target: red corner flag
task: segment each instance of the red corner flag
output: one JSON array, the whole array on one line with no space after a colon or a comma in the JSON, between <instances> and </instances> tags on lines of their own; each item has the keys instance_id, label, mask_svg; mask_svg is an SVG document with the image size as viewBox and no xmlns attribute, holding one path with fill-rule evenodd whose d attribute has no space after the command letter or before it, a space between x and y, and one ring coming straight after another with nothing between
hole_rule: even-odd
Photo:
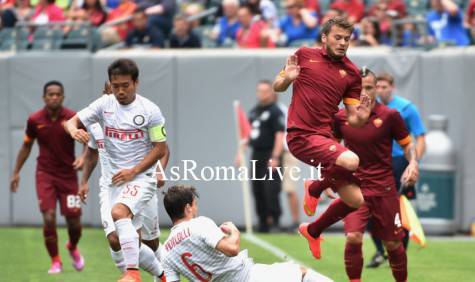
<instances>
[{"instance_id":1,"label":"red corner flag","mask_svg":"<svg viewBox=\"0 0 475 282\"><path fill-rule=\"evenodd\" d=\"M239 132L239 136L241 140L246 140L249 138L251 130L251 126L247 117L239 102L240 101L235 101L234 104L234 108Z\"/></svg>"}]
</instances>

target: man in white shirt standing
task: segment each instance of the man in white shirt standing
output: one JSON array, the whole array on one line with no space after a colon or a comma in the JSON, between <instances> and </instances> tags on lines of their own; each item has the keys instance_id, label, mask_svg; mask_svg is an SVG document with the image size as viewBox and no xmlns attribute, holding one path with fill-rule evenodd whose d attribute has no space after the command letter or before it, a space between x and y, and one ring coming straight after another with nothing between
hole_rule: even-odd
<instances>
[{"instance_id":1,"label":"man in white shirt standing","mask_svg":"<svg viewBox=\"0 0 475 282\"><path fill-rule=\"evenodd\" d=\"M104 95L82 110L65 124L66 129L74 139L84 144L88 143L89 135L83 128L99 122L104 130L104 145L110 157L110 170L112 178L110 182L112 194L110 198L112 207L111 213L119 240L126 265L127 271L118 281L141 281L140 274L138 270L139 260L139 236L133 224L140 217L136 217L152 198L156 191L155 167L159 159L163 157L167 148L165 128L165 119L157 105L146 98L136 93L138 82L139 70L134 61L127 59L118 59L111 64L108 69L108 74L114 95Z\"/></svg>"},{"instance_id":2,"label":"man in white shirt standing","mask_svg":"<svg viewBox=\"0 0 475 282\"><path fill-rule=\"evenodd\" d=\"M198 195L194 187L186 186L173 186L166 191L164 198L164 206L173 223L170 235L163 245L162 263L165 269L165 274L169 282L180 281L180 274L184 276L190 281L237 282L315 282L319 281L327 282L332 280L322 275L291 262L277 263L271 265L255 264L252 259L248 257L247 250L240 251L240 232L232 222L226 222L218 227L214 221L209 218L198 215L197 199Z\"/></svg>"}]
</instances>

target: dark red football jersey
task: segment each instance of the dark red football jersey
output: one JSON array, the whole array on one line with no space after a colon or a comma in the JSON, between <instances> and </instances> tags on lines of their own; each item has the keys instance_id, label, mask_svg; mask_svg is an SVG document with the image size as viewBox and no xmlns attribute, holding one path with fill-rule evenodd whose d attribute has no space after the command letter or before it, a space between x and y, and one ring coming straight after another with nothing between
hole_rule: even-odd
<instances>
[{"instance_id":1,"label":"dark red football jersey","mask_svg":"<svg viewBox=\"0 0 475 282\"><path fill-rule=\"evenodd\" d=\"M331 137L332 132L331 128L334 115L338 112L338 106L342 100L346 104L358 104L361 91L361 78L358 68L346 57L339 61L332 61L328 55L325 48L310 48L302 47L295 53L298 57L298 63L301 68L300 74L293 84L293 93L288 115L288 131L299 130Z\"/></svg>"},{"instance_id":2,"label":"dark red football jersey","mask_svg":"<svg viewBox=\"0 0 475 282\"><path fill-rule=\"evenodd\" d=\"M411 142L411 138L403 120L398 111L389 108L381 104L376 103L366 124L360 128L353 127L348 124L345 110L340 110L335 117L334 122L334 129L335 137L344 140L345 146L359 156L360 162L356 174L362 181L361 188L364 196L374 196L389 195L397 193L392 166L392 150L393 140L395 140L402 146L409 144Z\"/></svg>"},{"instance_id":3,"label":"dark red football jersey","mask_svg":"<svg viewBox=\"0 0 475 282\"><path fill-rule=\"evenodd\" d=\"M74 147L75 141L66 132L63 127L63 123L72 118L75 114L75 112L67 108L63 107L58 114L58 118L54 121L50 118L48 111L44 108L30 115L27 122L25 138L26 140L37 139L39 147L39 155L37 159L37 170L58 174L65 174L70 175L75 173L72 165L75 159L75 154Z\"/></svg>"}]
</instances>

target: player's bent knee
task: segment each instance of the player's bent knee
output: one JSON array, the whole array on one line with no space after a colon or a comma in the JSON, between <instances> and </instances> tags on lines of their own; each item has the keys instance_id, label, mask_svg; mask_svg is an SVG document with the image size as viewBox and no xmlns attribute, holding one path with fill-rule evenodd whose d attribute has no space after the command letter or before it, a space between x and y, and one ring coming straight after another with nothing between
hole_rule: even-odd
<instances>
[{"instance_id":1,"label":"player's bent knee","mask_svg":"<svg viewBox=\"0 0 475 282\"><path fill-rule=\"evenodd\" d=\"M56 214L54 210L48 210L44 212L43 213L43 217L45 225L51 226L55 226L56 224Z\"/></svg>"},{"instance_id":2,"label":"player's bent knee","mask_svg":"<svg viewBox=\"0 0 475 282\"><path fill-rule=\"evenodd\" d=\"M358 232L351 232L346 235L346 239L347 243L352 244L362 244L363 238L363 234Z\"/></svg>"},{"instance_id":3,"label":"player's bent knee","mask_svg":"<svg viewBox=\"0 0 475 282\"><path fill-rule=\"evenodd\" d=\"M347 169L347 170L354 171L358 168L359 164L359 157L354 153L350 151L345 151L337 158L336 163L338 165Z\"/></svg>"},{"instance_id":4,"label":"player's bent knee","mask_svg":"<svg viewBox=\"0 0 475 282\"><path fill-rule=\"evenodd\" d=\"M144 244L151 248L154 252L158 249L159 245L159 239L157 238L158 239L150 240L141 240L143 244Z\"/></svg>"},{"instance_id":5,"label":"player's bent knee","mask_svg":"<svg viewBox=\"0 0 475 282\"><path fill-rule=\"evenodd\" d=\"M392 251L397 249L401 246L402 242L400 241L383 241L383 243L388 251Z\"/></svg>"},{"instance_id":6,"label":"player's bent knee","mask_svg":"<svg viewBox=\"0 0 475 282\"><path fill-rule=\"evenodd\" d=\"M124 205L119 203L120 204L117 204L112 208L111 215L114 221L125 218L131 218L132 216L132 214L130 210L127 206Z\"/></svg>"}]
</instances>

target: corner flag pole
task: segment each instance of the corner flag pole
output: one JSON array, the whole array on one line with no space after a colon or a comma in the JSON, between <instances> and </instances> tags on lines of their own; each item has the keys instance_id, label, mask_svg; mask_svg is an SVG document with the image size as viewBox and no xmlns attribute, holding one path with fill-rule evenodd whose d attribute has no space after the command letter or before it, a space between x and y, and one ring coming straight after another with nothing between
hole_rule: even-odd
<instances>
[{"instance_id":1,"label":"corner flag pole","mask_svg":"<svg viewBox=\"0 0 475 282\"><path fill-rule=\"evenodd\" d=\"M248 180L241 180L241 184L243 197L243 207L245 223L245 229L247 234L252 234L252 222L250 200L250 193L249 184ZM235 100L233 103L234 110L234 114L236 129L236 134L238 149L238 153L240 161L240 167L245 166L247 163L244 152L244 140L241 140L240 131L240 126L238 113L240 105L239 101Z\"/></svg>"}]
</instances>

